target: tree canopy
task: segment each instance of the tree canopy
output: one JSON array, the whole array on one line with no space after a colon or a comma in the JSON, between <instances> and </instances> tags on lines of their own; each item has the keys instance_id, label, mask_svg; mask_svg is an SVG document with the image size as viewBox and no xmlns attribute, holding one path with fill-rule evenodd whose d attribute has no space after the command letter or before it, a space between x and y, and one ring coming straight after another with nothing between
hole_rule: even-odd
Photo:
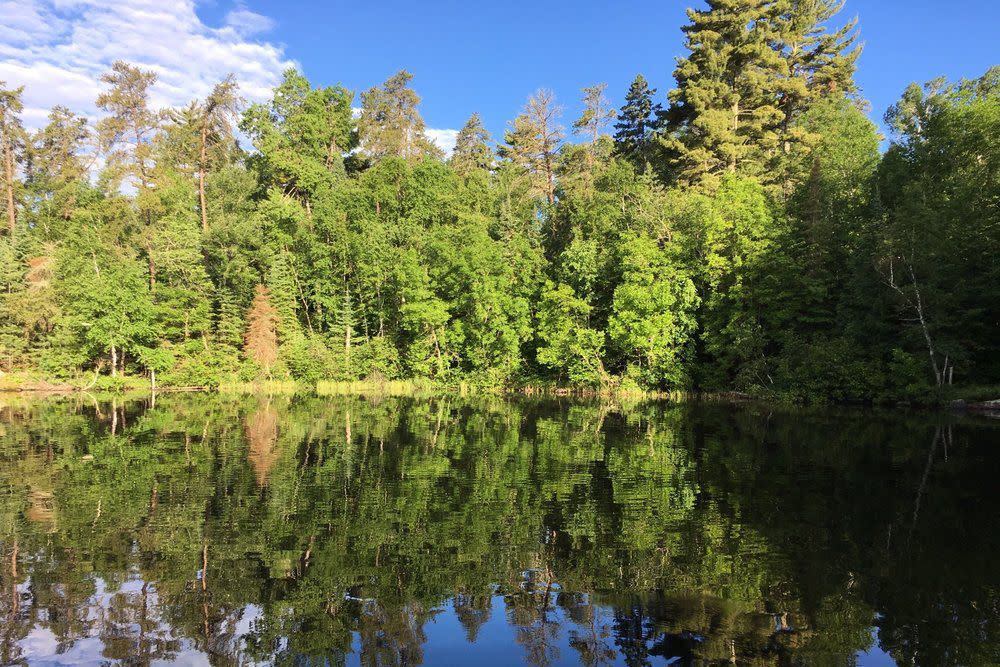
<instances>
[{"instance_id":1,"label":"tree canopy","mask_svg":"<svg viewBox=\"0 0 1000 667\"><path fill-rule=\"evenodd\" d=\"M497 387L566 384L594 389L742 391L801 400L888 400L941 397L954 385L987 386L1000 382L997 212L1000 98L996 68L976 80L912 85L888 114L893 136L885 154L852 77L858 52L855 22L838 23L839 1L712 0L687 14L686 47L666 96L638 74L615 111L603 83L582 89L584 114L563 126L562 106L547 88L534 92L496 145L478 113L469 118L448 156L429 139L412 75L404 69L358 96L341 86L318 86L289 69L267 102L244 105L236 79L225 77L206 97L178 110L153 108L156 74L119 61L98 82L96 123L58 105L40 130L25 128L21 90L0 86L0 141L4 226L0 239L0 371L79 383L157 373L160 384L211 386L230 381L416 379Z\"/></svg>"}]
</instances>

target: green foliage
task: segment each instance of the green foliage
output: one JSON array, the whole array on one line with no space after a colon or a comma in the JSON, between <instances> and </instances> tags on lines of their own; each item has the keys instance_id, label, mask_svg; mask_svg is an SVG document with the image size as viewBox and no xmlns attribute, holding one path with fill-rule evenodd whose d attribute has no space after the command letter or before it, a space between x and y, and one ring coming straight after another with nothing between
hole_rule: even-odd
<instances>
[{"instance_id":1,"label":"green foliage","mask_svg":"<svg viewBox=\"0 0 1000 667\"><path fill-rule=\"evenodd\" d=\"M661 388L678 388L686 386L692 336L696 326L694 314L699 302L694 283L666 254L655 240L641 237L625 239L621 248L622 281L615 290L612 312L608 325L608 336L629 363L628 374L638 376L646 386Z\"/></svg>"},{"instance_id":2,"label":"green foliage","mask_svg":"<svg viewBox=\"0 0 1000 667\"><path fill-rule=\"evenodd\" d=\"M612 109L603 83L583 88L583 112L571 126L580 143L567 142L554 95L543 89L531 96L495 150L477 113L459 131L455 151L447 161L429 141L410 73L402 71L361 95L361 114L355 118L353 93L341 87L314 87L299 71L288 70L269 101L248 106L238 124L255 149L245 154L236 144L234 122L241 103L233 77L184 109L156 110L149 105L156 76L126 63L114 63L97 102L107 115L94 126L64 107L53 108L47 126L32 134L23 128L21 90L0 90L1 187L8 230L0 236L0 369L96 383L104 376L157 374L157 383L214 386L236 382L419 381L454 387L512 388L523 384L637 390L747 391L797 401L947 400L953 383L992 386L1000 377L997 176L1000 96L996 69L975 80L909 87L887 118L897 136L884 156L853 81L856 25L831 29L839 1L710 0L684 27L689 52L678 63L666 111L642 75L633 80L619 113ZM90 182L93 137L106 167Z\"/></svg>"},{"instance_id":3,"label":"green foliage","mask_svg":"<svg viewBox=\"0 0 1000 667\"><path fill-rule=\"evenodd\" d=\"M541 343L537 350L537 359L540 364L558 373L559 379L582 385L595 385L606 381L602 360L605 335L588 327L588 317L592 309L585 301L575 296L573 289L569 285L548 283L542 293L538 311L537 333Z\"/></svg>"},{"instance_id":4,"label":"green foliage","mask_svg":"<svg viewBox=\"0 0 1000 667\"><path fill-rule=\"evenodd\" d=\"M659 118L662 114L662 109L659 103L653 101L657 89L650 88L647 81L640 73L632 82L625 96L625 103L618 114L618 120L615 124L614 138L616 151L619 155L632 162L638 171L644 171L649 163L654 160L654 134L658 127Z\"/></svg>"}]
</instances>

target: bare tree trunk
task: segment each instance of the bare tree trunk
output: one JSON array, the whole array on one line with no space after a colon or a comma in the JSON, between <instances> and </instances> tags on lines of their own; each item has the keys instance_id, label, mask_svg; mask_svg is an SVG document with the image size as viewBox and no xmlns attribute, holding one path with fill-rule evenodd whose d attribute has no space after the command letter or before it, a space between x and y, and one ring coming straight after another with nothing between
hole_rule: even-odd
<instances>
[{"instance_id":1,"label":"bare tree trunk","mask_svg":"<svg viewBox=\"0 0 1000 667\"><path fill-rule=\"evenodd\" d=\"M116 346L112 345L110 350L111 358L111 373L112 377L117 377L118 359L118 355Z\"/></svg>"},{"instance_id":2,"label":"bare tree trunk","mask_svg":"<svg viewBox=\"0 0 1000 667\"><path fill-rule=\"evenodd\" d=\"M206 541L203 545L202 560L202 570L201 587L203 592L207 590L207 578L208 556L208 546Z\"/></svg>"},{"instance_id":3,"label":"bare tree trunk","mask_svg":"<svg viewBox=\"0 0 1000 667\"><path fill-rule=\"evenodd\" d=\"M900 286L896 284L893 265L893 258L890 256L888 283L890 287L900 294L916 314L926 344L937 386L942 386L947 368L947 360L945 369L940 369L937 360L937 354L934 348L926 318L920 289L911 263L902 258L910 276L914 292L915 301L911 301Z\"/></svg>"},{"instance_id":4,"label":"bare tree trunk","mask_svg":"<svg viewBox=\"0 0 1000 667\"><path fill-rule=\"evenodd\" d=\"M916 280L912 265L908 264L908 268L913 286L916 299L914 306L927 346L937 386L943 385L943 375L938 366L936 355L933 344L925 318L921 295L918 284Z\"/></svg>"},{"instance_id":5,"label":"bare tree trunk","mask_svg":"<svg viewBox=\"0 0 1000 667\"><path fill-rule=\"evenodd\" d=\"M345 359L349 370L350 366L352 339L351 306L349 286L345 291L345 342L344 346L345 350Z\"/></svg>"},{"instance_id":6,"label":"bare tree trunk","mask_svg":"<svg viewBox=\"0 0 1000 667\"><path fill-rule=\"evenodd\" d=\"M9 139L4 139L4 158L5 170L6 202L9 232L13 236L16 224L16 211L14 203L14 167L13 152Z\"/></svg>"},{"instance_id":7,"label":"bare tree trunk","mask_svg":"<svg viewBox=\"0 0 1000 667\"><path fill-rule=\"evenodd\" d=\"M205 172L207 145L207 124L203 122L201 133L200 160L199 165L199 197L201 214L202 228L203 232L207 232L208 223L206 206L205 183Z\"/></svg>"}]
</instances>

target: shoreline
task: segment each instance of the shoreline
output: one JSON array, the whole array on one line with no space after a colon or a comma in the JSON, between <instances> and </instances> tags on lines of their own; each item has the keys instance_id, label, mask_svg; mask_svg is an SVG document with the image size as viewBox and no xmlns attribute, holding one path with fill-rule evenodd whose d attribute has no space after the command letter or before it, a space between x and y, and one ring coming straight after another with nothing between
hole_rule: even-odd
<instances>
[{"instance_id":1,"label":"shoreline","mask_svg":"<svg viewBox=\"0 0 1000 667\"><path fill-rule=\"evenodd\" d=\"M157 386L156 394L191 393L208 393L238 395L269 394L307 394L315 396L395 396L428 397L448 395L460 396L483 395L586 399L717 402L783 405L817 405L781 401L771 397L736 391L712 392L684 391L598 390L589 388L527 386L517 387L479 387L462 383L456 386L438 385L413 380L376 382L356 381L321 381L313 385L291 382L230 383L217 386ZM936 402L907 401L867 402L828 402L830 406L893 409L916 409L1000 418L1000 399L973 401L959 399ZM40 397L79 394L115 394L122 395L149 394L149 385L128 384L116 389L77 386L66 382L42 381L0 386L0 394L34 395Z\"/></svg>"}]
</instances>

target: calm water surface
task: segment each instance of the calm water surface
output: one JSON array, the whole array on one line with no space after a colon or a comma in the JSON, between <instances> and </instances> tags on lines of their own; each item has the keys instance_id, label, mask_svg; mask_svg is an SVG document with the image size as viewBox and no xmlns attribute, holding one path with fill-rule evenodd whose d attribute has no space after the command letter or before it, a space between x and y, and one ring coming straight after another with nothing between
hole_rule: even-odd
<instances>
[{"instance_id":1,"label":"calm water surface","mask_svg":"<svg viewBox=\"0 0 1000 667\"><path fill-rule=\"evenodd\" d=\"M488 399L244 398L170 395L150 403L75 398L34 400L0 396L0 664L86 664L505 665L986 665L1000 661L1000 422L981 419L843 411L788 411L755 406L615 404Z\"/></svg>"}]
</instances>

